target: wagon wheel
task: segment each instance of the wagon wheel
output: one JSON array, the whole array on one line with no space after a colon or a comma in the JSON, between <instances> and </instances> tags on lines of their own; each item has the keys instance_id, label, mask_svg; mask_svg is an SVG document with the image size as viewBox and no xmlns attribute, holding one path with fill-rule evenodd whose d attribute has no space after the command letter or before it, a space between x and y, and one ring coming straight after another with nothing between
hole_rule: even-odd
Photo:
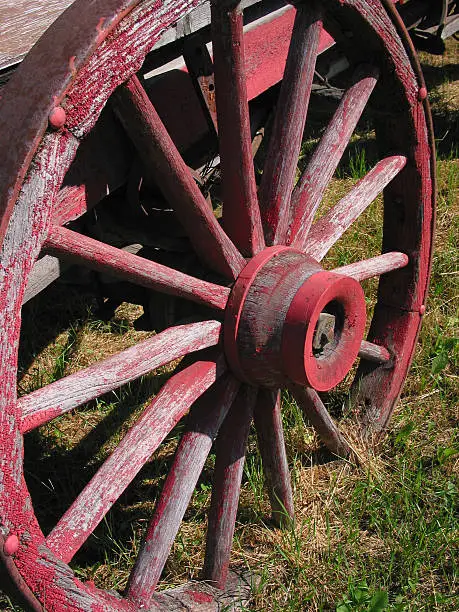
<instances>
[{"instance_id":1,"label":"wagon wheel","mask_svg":"<svg viewBox=\"0 0 459 612\"><path fill-rule=\"evenodd\" d=\"M257 192L252 163L240 10L234 1L212 4L212 26L224 208L222 225L217 222L134 73L161 33L197 5L193 0L166 1L106 0L96 3L76 2L40 41L12 79L2 101L1 250L1 338L0 351L2 467L0 502L2 557L9 574L33 610L143 610L155 605L155 590L171 546L214 438L219 432L203 577L223 588L227 575L248 430L254 416L275 518L294 511L280 416L279 388L289 388L329 449L338 456L348 453L348 444L317 393L334 388L361 358L351 394L356 416L364 428L380 432L385 428L406 376L424 310L431 256L433 217L433 152L425 89L406 36L392 9L376 0L327 0L299 3L261 186ZM179 296L213 309L213 318L169 329L102 362L17 399L16 378L22 296L35 261L42 250L167 294ZM222 281L201 280L122 251L58 225L53 217L53 203L80 142L93 128L107 99L116 91L112 101L121 122L180 219L201 262ZM200 353L169 380L46 538L40 529L23 476L23 437L27 432L100 395L179 357L213 346L216 353ZM76 578L68 563L175 424L191 409L190 416L123 599ZM313 79L322 25L341 47L355 73L296 186L295 174ZM317 208L371 95L381 161L328 212L316 221ZM333 270L324 270L319 262L381 191L384 195L383 254ZM380 276L377 302L366 340L366 309L361 280Z\"/></svg>"}]
</instances>

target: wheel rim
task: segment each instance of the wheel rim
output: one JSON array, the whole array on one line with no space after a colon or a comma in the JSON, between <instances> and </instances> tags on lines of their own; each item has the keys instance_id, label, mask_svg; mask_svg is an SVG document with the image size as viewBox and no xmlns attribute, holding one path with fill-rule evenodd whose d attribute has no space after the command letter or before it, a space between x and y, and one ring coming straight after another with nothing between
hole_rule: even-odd
<instances>
[{"instance_id":1,"label":"wheel rim","mask_svg":"<svg viewBox=\"0 0 459 612\"><path fill-rule=\"evenodd\" d=\"M221 587L225 584L249 424L254 416L275 519L294 514L280 415L279 386L288 386L327 446L338 455L347 454L349 447L316 392L335 386L350 369L358 352L361 357L353 392L355 411L362 410L361 422L379 431L387 425L411 360L425 304L431 253L433 206L430 137L425 115L425 91L415 75L393 24L376 0L326 1L321 8L299 4L285 74L259 194L253 172L246 88L243 72L242 15L233 2L212 5L215 74L224 202L233 203L223 211L223 231L200 194L133 73L163 30L194 7L195 2L177 1L159 10L154 2L106 3L105 15L88 12L85 23L68 43L70 61L44 69L42 60L56 34L65 39L66 27L82 10L74 5L25 62L4 98L2 125L5 141L19 136L20 147L5 165L2 177L2 328L10 330L1 347L2 379L1 410L3 491L0 498L3 553L12 576L33 607L55 609L137 609L153 604L155 589L177 529L215 436L221 427L208 530L204 577ZM98 392L118 387L120 368L129 360L129 380L187 353L218 345L223 326L225 360L220 352L200 360L172 378L46 539L36 519L22 472L22 434L94 397L82 381L99 376L100 367L16 400L16 376L21 304L28 277L42 248L57 255L68 255L98 270L111 271L151 288L196 301L216 309L216 319L162 332L153 341L102 365L110 374ZM211 269L233 282L232 292L224 285L202 281L130 257L120 258L118 250L54 225L51 207L82 138L92 130L109 95L124 82L116 97L116 110L129 136L164 178L165 196L173 200L197 254ZM67 564L162 439L193 403L193 410L123 600L78 581ZM295 189L294 178L311 88L322 20L358 71ZM382 160L334 209L314 223L316 209L373 90L375 107L385 107L384 119L375 123ZM320 259L382 190L385 198L383 255L325 273ZM337 364L312 350L322 312L333 317L331 346L342 347L341 372L331 375ZM366 341L362 342L366 310L359 281L380 275L378 300ZM271 263L291 293L287 301L281 281L263 303L248 300L269 277ZM43 75L34 101L17 92L22 80L38 71ZM277 331L267 338L257 324L279 312L283 312ZM108 486L90 514L83 511L106 481ZM120 462L129 465L115 484L109 469ZM154 427L156 439L141 453L146 427ZM330 367L324 384L315 373L322 364ZM372 65L362 67L358 57L364 47ZM130 61L120 62L125 50L132 49ZM392 97L377 94L385 86ZM191 468L185 464L191 455L196 459ZM308 299L312 302L310 313L303 308ZM167 500L176 496L179 502L173 507ZM350 33L360 32L357 45Z\"/></svg>"}]
</instances>

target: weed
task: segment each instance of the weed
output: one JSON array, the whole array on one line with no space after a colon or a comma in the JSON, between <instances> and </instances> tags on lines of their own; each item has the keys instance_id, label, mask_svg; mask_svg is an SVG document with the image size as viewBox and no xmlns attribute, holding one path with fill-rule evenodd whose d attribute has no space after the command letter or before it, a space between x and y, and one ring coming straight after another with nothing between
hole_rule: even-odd
<instances>
[{"instance_id":1,"label":"weed","mask_svg":"<svg viewBox=\"0 0 459 612\"><path fill-rule=\"evenodd\" d=\"M350 584L348 592L338 604L336 607L336 612L351 612L355 610L366 612L382 612L388 608L388 596L385 591L379 590L372 594L365 579L355 584Z\"/></svg>"}]
</instances>

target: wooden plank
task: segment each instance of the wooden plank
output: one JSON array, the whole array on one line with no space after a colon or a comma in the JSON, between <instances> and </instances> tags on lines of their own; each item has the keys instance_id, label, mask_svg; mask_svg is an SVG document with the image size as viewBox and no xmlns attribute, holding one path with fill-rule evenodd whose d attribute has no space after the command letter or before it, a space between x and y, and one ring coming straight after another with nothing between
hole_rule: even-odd
<instances>
[{"instance_id":1,"label":"wooden plank","mask_svg":"<svg viewBox=\"0 0 459 612\"><path fill-rule=\"evenodd\" d=\"M176 27L166 31L156 44L154 48L155 50L177 41L186 36L192 34L209 26L211 22L211 3L207 0L185 17L178 21ZM248 8L256 4L261 2L261 0L242 0L240 4L243 9Z\"/></svg>"},{"instance_id":2,"label":"wooden plank","mask_svg":"<svg viewBox=\"0 0 459 612\"><path fill-rule=\"evenodd\" d=\"M94 127L78 148L77 154L66 175L65 180L53 202L53 222L57 225L63 225L74 220L95 206L104 198L115 191L127 182L132 164L132 146L123 129L110 107L106 106L103 110L99 119Z\"/></svg>"},{"instance_id":3,"label":"wooden plank","mask_svg":"<svg viewBox=\"0 0 459 612\"><path fill-rule=\"evenodd\" d=\"M308 234L318 207L329 183L349 142L351 136L362 114L368 100L377 82L377 69L367 66L358 69L354 84L344 94L336 111L295 188L292 196L291 217L289 244L302 250L306 246Z\"/></svg>"},{"instance_id":4,"label":"wooden plank","mask_svg":"<svg viewBox=\"0 0 459 612\"><path fill-rule=\"evenodd\" d=\"M245 58L243 34L243 18L241 9L237 7L230 11L223 5L212 5L212 34L214 57L217 111L219 130L219 143L223 188L223 228L245 256L256 255L265 245L258 201L252 152L252 146L245 66Z\"/></svg>"},{"instance_id":5,"label":"wooden plank","mask_svg":"<svg viewBox=\"0 0 459 612\"><path fill-rule=\"evenodd\" d=\"M2 0L0 7L0 70L18 62L22 59L43 33L60 14L74 1L72 0Z\"/></svg>"},{"instance_id":6,"label":"wooden plank","mask_svg":"<svg viewBox=\"0 0 459 612\"><path fill-rule=\"evenodd\" d=\"M334 269L333 272L346 276L350 276L359 281L381 275L407 266L409 262L409 258L406 254L397 252L390 252L365 260Z\"/></svg>"},{"instance_id":7,"label":"wooden plank","mask_svg":"<svg viewBox=\"0 0 459 612\"><path fill-rule=\"evenodd\" d=\"M339 201L330 211L312 226L306 242L305 251L315 259L320 262L330 249L343 234L401 170L405 167L407 159L403 156L392 156L379 161L372 170L353 187L346 196Z\"/></svg>"},{"instance_id":8,"label":"wooden plank","mask_svg":"<svg viewBox=\"0 0 459 612\"><path fill-rule=\"evenodd\" d=\"M21 61L35 43L46 30L74 0L2 0L0 7L0 70ZM168 29L155 45L155 49L163 47L205 27L210 24L210 2L207 1L178 21L175 28ZM242 5L246 8L260 2L260 0L243 0Z\"/></svg>"},{"instance_id":9,"label":"wooden plank","mask_svg":"<svg viewBox=\"0 0 459 612\"><path fill-rule=\"evenodd\" d=\"M240 381L229 375L222 378L214 389L210 390L193 408L190 414L187 430L180 441L172 466L159 499L144 542L129 580L126 597L138 605L140 609L149 609L153 599L154 591L161 575L175 537L217 433L239 389Z\"/></svg>"},{"instance_id":10,"label":"wooden plank","mask_svg":"<svg viewBox=\"0 0 459 612\"><path fill-rule=\"evenodd\" d=\"M262 211L267 244L271 245L285 242L288 227L290 202L304 129L322 28L319 9L312 3L299 6L296 15L273 128L268 149L260 190L260 205Z\"/></svg>"},{"instance_id":11,"label":"wooden plank","mask_svg":"<svg viewBox=\"0 0 459 612\"><path fill-rule=\"evenodd\" d=\"M262 458L265 482L271 505L273 522L278 526L291 524L294 519L294 508L292 488L283 432L281 409L281 396L279 391L274 392L267 389L260 389L254 415L259 447Z\"/></svg>"},{"instance_id":12,"label":"wooden plank","mask_svg":"<svg viewBox=\"0 0 459 612\"><path fill-rule=\"evenodd\" d=\"M350 452L350 448L337 427L324 405L318 394L314 389L306 387L301 387L295 384L291 384L289 388L293 394L296 401L307 419L315 429L323 442L331 452L338 456L343 457L348 456Z\"/></svg>"},{"instance_id":13,"label":"wooden plank","mask_svg":"<svg viewBox=\"0 0 459 612\"><path fill-rule=\"evenodd\" d=\"M269 3L266 7L267 14L248 23L244 27L245 67L248 99L251 100L282 80L295 17L295 8L289 5L270 11ZM160 66L150 67L148 57L144 66L145 70L144 77L150 79L169 72L186 70L186 66L179 50L172 59ZM318 51L320 55L334 45L334 40L322 29ZM207 47L209 54L213 55L212 43L208 42Z\"/></svg>"},{"instance_id":14,"label":"wooden plank","mask_svg":"<svg viewBox=\"0 0 459 612\"><path fill-rule=\"evenodd\" d=\"M203 575L204 580L210 581L221 589L225 588L229 570L230 556L232 545L247 443L257 392L255 387L243 386L240 391L220 431L216 445L216 460L213 483L211 503L209 512L206 547Z\"/></svg>"},{"instance_id":15,"label":"wooden plank","mask_svg":"<svg viewBox=\"0 0 459 612\"><path fill-rule=\"evenodd\" d=\"M47 252L76 262L98 271L136 283L144 287L186 299L221 310L224 309L230 292L228 288L217 285L192 277L168 267L93 239L63 227L51 226L46 239L44 247Z\"/></svg>"},{"instance_id":16,"label":"wooden plank","mask_svg":"<svg viewBox=\"0 0 459 612\"><path fill-rule=\"evenodd\" d=\"M122 493L155 451L165 437L188 411L193 403L207 390L225 370L223 358L218 361L199 361L180 372L166 382L159 393L146 409L140 418L129 431L114 451L99 469L71 506L62 517L46 539L46 546L61 560L68 563Z\"/></svg>"},{"instance_id":17,"label":"wooden plank","mask_svg":"<svg viewBox=\"0 0 459 612\"><path fill-rule=\"evenodd\" d=\"M137 77L134 76L115 92L114 108L116 112L132 140L145 164L151 171L166 199L176 212L200 258L212 269L234 280L245 264L243 257L222 229L200 190L194 178L179 153Z\"/></svg>"},{"instance_id":18,"label":"wooden plank","mask_svg":"<svg viewBox=\"0 0 459 612\"><path fill-rule=\"evenodd\" d=\"M25 433L45 423L58 416L142 376L161 366L192 352L213 346L219 342L221 325L217 320L173 327L155 336L137 344L89 367L63 378L20 398L18 404L22 414L21 432Z\"/></svg>"}]
</instances>

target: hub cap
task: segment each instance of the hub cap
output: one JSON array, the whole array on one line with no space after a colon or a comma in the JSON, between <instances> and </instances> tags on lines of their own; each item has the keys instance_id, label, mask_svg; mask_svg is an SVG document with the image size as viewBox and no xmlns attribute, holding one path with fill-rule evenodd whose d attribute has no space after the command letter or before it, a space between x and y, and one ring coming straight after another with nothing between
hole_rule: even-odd
<instances>
[{"instance_id":1,"label":"hub cap","mask_svg":"<svg viewBox=\"0 0 459 612\"><path fill-rule=\"evenodd\" d=\"M253 258L241 273L234 286L226 311L224 344L228 361L238 377L249 383L271 387L278 387L292 382L310 386L319 391L326 391L337 385L350 370L358 354L365 328L366 314L364 294L360 284L354 279L324 270L314 259L292 248L278 246L268 248Z\"/></svg>"}]
</instances>

